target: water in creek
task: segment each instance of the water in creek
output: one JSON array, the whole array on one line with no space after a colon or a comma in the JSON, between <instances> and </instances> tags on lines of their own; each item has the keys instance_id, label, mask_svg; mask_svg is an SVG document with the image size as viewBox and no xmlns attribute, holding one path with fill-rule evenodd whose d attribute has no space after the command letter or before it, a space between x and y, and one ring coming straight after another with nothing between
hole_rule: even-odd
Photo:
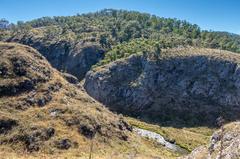
<instances>
[{"instance_id":1,"label":"water in creek","mask_svg":"<svg viewBox=\"0 0 240 159\"><path fill-rule=\"evenodd\" d=\"M164 139L165 138L161 136L161 135L151 131L138 128L134 128L134 131L138 134L143 137L146 137L153 140L169 149L180 154L187 154L188 152L188 151L175 144L169 142Z\"/></svg>"}]
</instances>

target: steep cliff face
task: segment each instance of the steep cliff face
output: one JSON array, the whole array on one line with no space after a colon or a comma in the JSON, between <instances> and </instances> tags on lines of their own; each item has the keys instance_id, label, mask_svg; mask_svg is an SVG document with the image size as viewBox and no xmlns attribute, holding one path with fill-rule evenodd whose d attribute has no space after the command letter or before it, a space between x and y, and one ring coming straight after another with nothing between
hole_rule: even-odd
<instances>
[{"instance_id":1,"label":"steep cliff face","mask_svg":"<svg viewBox=\"0 0 240 159\"><path fill-rule=\"evenodd\" d=\"M233 120L239 118L240 108L240 101L239 97L240 93L240 56L236 54L217 50L205 49L173 49L169 50L163 50L161 54L158 58L154 58L147 56L134 55L126 59L120 60L104 66L97 68L92 71L88 72L84 86L87 92L93 97L106 105L112 110L155 122L159 122L167 125L169 124L179 126L182 124L192 125L199 124L213 125L217 117L221 115L229 120Z\"/></svg>"},{"instance_id":2,"label":"steep cliff face","mask_svg":"<svg viewBox=\"0 0 240 159\"><path fill-rule=\"evenodd\" d=\"M89 71L92 65L96 64L98 62L103 58L105 50L98 43L94 42L88 42L74 41L69 39L67 40L55 39L48 36L45 29L35 29L29 30L29 33L20 33L14 36L7 40L7 41L11 42L15 42L27 45L32 47L36 49L50 62L52 66L60 71L69 73L79 78L80 80L83 79L87 71Z\"/></svg>"},{"instance_id":3,"label":"steep cliff face","mask_svg":"<svg viewBox=\"0 0 240 159\"><path fill-rule=\"evenodd\" d=\"M181 157L181 159L219 159L217 158L226 159L239 159L240 157L240 122L233 122L224 126L223 132L221 129L213 134L209 144L209 146L202 146L197 148L189 155L185 157Z\"/></svg>"}]
</instances>

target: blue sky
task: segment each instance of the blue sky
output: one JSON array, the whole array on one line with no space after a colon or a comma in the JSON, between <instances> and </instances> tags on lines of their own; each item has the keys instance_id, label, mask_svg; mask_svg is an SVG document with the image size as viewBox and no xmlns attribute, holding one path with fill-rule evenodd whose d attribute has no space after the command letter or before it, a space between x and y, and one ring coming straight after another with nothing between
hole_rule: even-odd
<instances>
[{"instance_id":1,"label":"blue sky","mask_svg":"<svg viewBox=\"0 0 240 159\"><path fill-rule=\"evenodd\" d=\"M240 34L240 0L0 0L0 18L5 18L12 22L15 22L19 20L25 21L37 18L44 16L57 16L74 15L78 13L83 13L92 12L106 8L133 10L154 14L163 17L178 18L176 19L186 20L192 23L197 24L203 29L219 31L226 31L234 33Z\"/></svg>"}]
</instances>

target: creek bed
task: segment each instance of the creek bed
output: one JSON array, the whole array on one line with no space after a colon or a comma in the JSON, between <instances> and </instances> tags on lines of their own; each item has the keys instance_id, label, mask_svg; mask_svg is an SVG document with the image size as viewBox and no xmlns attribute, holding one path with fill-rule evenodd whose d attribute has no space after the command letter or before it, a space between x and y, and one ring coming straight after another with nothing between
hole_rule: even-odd
<instances>
[{"instance_id":1,"label":"creek bed","mask_svg":"<svg viewBox=\"0 0 240 159\"><path fill-rule=\"evenodd\" d=\"M135 127L134 130L137 134L143 137L146 137L153 140L169 149L172 151L176 152L180 154L188 154L188 151L173 143L171 143L165 140L164 137L157 133L151 131L138 128Z\"/></svg>"}]
</instances>

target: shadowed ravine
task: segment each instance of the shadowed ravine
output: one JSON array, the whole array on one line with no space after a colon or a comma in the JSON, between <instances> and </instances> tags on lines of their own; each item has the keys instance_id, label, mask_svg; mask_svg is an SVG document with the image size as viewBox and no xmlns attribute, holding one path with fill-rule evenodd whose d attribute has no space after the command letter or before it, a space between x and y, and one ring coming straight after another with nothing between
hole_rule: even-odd
<instances>
[{"instance_id":1,"label":"shadowed ravine","mask_svg":"<svg viewBox=\"0 0 240 159\"><path fill-rule=\"evenodd\" d=\"M107 106L113 111L142 119L146 122L157 123L166 126L178 127L215 126L216 120L219 116L223 116L228 121L234 121L239 118L240 106L239 108L240 82L240 55L229 52L221 52L222 54L217 50L209 49L198 49L177 49L163 50L158 58L153 59L150 54L149 56L133 55L128 58L116 61L88 72L86 78L84 86L88 94Z\"/></svg>"}]
</instances>

